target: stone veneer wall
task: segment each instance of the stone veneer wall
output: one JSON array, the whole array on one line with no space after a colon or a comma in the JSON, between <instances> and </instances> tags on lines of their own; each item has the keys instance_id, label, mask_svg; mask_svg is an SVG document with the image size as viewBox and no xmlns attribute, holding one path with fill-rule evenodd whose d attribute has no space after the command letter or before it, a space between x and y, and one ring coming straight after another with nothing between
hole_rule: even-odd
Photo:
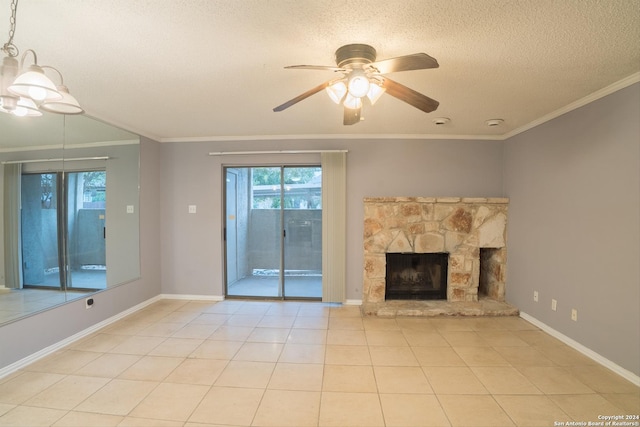
<instances>
[{"instance_id":1,"label":"stone veneer wall","mask_svg":"<svg viewBox=\"0 0 640 427\"><path fill-rule=\"evenodd\" d=\"M363 304L385 301L386 253L432 253L445 252L450 254L449 258L447 300L452 302L461 301L477 301L480 276L480 248L493 248L483 266L483 285L489 297L498 301L504 301L506 264L506 231L508 198L473 198L381 197L383 198L364 198L364 267Z\"/></svg>"}]
</instances>

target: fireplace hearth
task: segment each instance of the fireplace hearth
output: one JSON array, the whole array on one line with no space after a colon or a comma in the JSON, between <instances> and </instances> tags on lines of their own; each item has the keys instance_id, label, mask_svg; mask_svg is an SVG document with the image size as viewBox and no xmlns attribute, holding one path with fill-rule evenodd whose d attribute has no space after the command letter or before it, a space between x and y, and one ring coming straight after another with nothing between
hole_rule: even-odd
<instances>
[{"instance_id":1,"label":"fireplace hearth","mask_svg":"<svg viewBox=\"0 0 640 427\"><path fill-rule=\"evenodd\" d=\"M386 253L386 275L385 300L447 300L447 279L448 253Z\"/></svg>"}]
</instances>

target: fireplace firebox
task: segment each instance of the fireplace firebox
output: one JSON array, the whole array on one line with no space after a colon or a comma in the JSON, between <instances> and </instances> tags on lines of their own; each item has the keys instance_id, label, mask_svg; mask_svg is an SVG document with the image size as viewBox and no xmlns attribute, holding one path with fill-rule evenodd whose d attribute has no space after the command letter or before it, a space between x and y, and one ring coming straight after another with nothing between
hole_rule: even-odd
<instances>
[{"instance_id":1,"label":"fireplace firebox","mask_svg":"<svg viewBox=\"0 0 640 427\"><path fill-rule=\"evenodd\" d=\"M386 253L385 300L447 300L447 285L449 253Z\"/></svg>"}]
</instances>

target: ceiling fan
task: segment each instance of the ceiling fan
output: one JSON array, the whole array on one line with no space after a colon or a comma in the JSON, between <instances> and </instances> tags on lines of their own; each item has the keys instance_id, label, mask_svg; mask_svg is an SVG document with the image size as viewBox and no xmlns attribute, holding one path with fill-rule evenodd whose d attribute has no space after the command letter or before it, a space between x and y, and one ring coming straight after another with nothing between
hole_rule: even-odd
<instances>
[{"instance_id":1,"label":"ceiling fan","mask_svg":"<svg viewBox=\"0 0 640 427\"><path fill-rule=\"evenodd\" d=\"M340 47L335 53L336 66L295 65L284 68L291 69L327 70L343 74L339 77L325 82L274 108L273 112L279 112L284 110L324 89L333 101L344 106L344 125L352 125L361 121L361 111L364 97L368 98L372 106L385 91L390 95L407 103L427 113L431 112L437 109L439 102L409 88L388 78L384 74L403 71L438 68L439 64L434 58L424 53L418 53L384 60L376 61L376 50L371 46L364 44L351 44Z\"/></svg>"}]
</instances>

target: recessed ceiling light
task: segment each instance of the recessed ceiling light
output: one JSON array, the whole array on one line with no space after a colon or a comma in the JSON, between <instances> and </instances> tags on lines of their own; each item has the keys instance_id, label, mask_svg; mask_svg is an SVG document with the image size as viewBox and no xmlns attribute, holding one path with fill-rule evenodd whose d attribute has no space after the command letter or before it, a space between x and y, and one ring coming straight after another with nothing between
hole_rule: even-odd
<instances>
[{"instance_id":1,"label":"recessed ceiling light","mask_svg":"<svg viewBox=\"0 0 640 427\"><path fill-rule=\"evenodd\" d=\"M434 124L439 125L443 125L449 122L450 120L449 118L443 117L438 117L440 118L435 118L432 120Z\"/></svg>"},{"instance_id":2,"label":"recessed ceiling light","mask_svg":"<svg viewBox=\"0 0 640 427\"><path fill-rule=\"evenodd\" d=\"M499 126L505 121L502 119L490 119L485 122L487 126L492 127Z\"/></svg>"}]
</instances>

